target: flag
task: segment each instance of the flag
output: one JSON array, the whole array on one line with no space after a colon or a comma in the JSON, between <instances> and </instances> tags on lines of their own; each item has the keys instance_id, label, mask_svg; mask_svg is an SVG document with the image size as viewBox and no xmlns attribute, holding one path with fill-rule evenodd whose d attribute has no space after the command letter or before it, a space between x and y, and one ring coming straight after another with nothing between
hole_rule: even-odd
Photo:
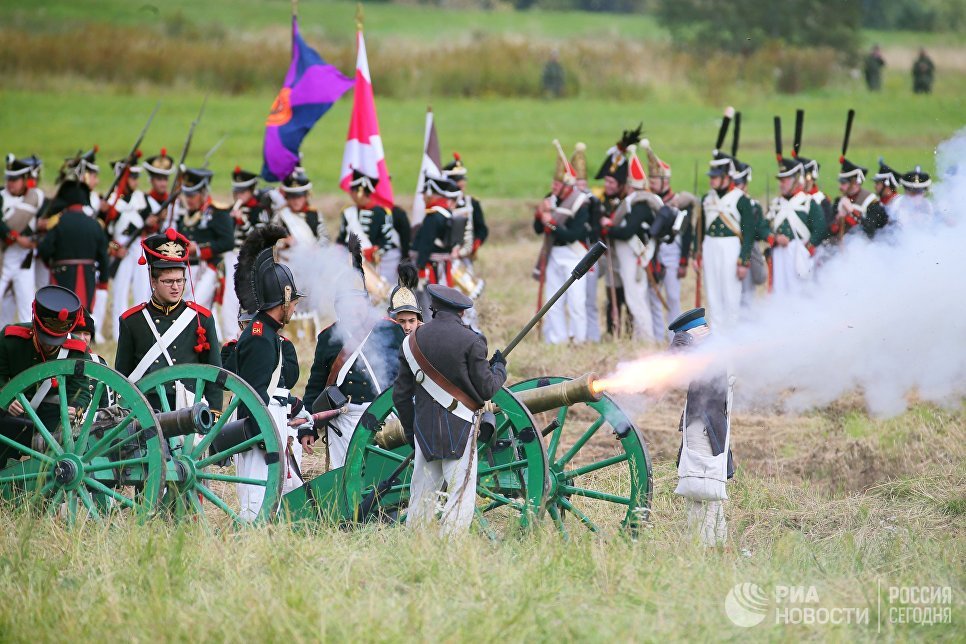
<instances>
[{"instance_id":1,"label":"flag","mask_svg":"<svg viewBox=\"0 0 966 644\"><path fill-rule=\"evenodd\" d=\"M426 176L437 177L442 176L439 144L434 122L433 113L431 109L427 109L424 142L424 149L421 166L418 178L416 192L411 213L411 221L414 226L421 223L425 215L425 204L424 189Z\"/></svg>"},{"instance_id":2,"label":"flag","mask_svg":"<svg viewBox=\"0 0 966 644\"><path fill-rule=\"evenodd\" d=\"M357 33L357 42L358 50L353 107L340 175L340 187L348 192L354 169L371 177L379 177L372 199L379 205L390 209L394 204L394 198L379 130L376 108L363 35L361 28Z\"/></svg>"},{"instance_id":3,"label":"flag","mask_svg":"<svg viewBox=\"0 0 966 644\"><path fill-rule=\"evenodd\" d=\"M280 181L290 174L299 163L299 149L303 139L314 125L353 84L352 79L346 77L334 66L326 63L318 53L306 44L299 33L297 19L293 15L292 30L292 54L290 66L283 85L274 102L267 120L263 149L263 165L261 176L267 181Z\"/></svg>"}]
</instances>

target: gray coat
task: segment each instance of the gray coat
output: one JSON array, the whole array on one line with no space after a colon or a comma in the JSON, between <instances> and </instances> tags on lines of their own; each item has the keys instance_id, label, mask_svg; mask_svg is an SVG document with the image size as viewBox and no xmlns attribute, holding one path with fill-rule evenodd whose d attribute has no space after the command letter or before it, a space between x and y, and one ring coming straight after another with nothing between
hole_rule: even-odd
<instances>
[{"instance_id":1,"label":"gray coat","mask_svg":"<svg viewBox=\"0 0 966 644\"><path fill-rule=\"evenodd\" d=\"M487 360L487 347L486 338L465 326L457 314L445 310L437 312L432 320L416 330L415 340L428 361L445 377L479 405L490 399L503 385L507 376L505 367L498 363L491 367ZM407 436L414 437L427 460L444 459L458 459L464 451L473 425L451 413L436 402L417 381L401 349L400 354L400 368L393 389L393 399L398 415Z\"/></svg>"}]
</instances>

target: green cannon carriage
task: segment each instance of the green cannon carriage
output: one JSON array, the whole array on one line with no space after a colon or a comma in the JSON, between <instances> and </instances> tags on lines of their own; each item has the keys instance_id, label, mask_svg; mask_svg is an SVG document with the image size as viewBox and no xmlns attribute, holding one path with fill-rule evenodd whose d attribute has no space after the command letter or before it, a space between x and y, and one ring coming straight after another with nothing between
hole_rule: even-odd
<instances>
[{"instance_id":1,"label":"green cannon carriage","mask_svg":"<svg viewBox=\"0 0 966 644\"><path fill-rule=\"evenodd\" d=\"M390 389L378 397L355 429L344 467L325 472L282 496L285 449L258 394L234 373L206 365L176 365L151 373L134 385L110 367L84 360L60 360L38 365L18 375L0 390L0 410L19 400L26 414L0 418L0 494L4 499L71 520L106 520L113 512L131 512L143 517L161 515L223 526L246 520L239 515L237 483L265 487L264 501L254 521L322 521L345 524L404 519L413 454L394 416ZM562 534L582 526L594 532L622 528L633 531L648 519L652 488L650 459L641 432L612 399L596 390L593 373L574 380L558 377L526 380L497 393L490 407L496 420L491 434L477 442L478 460L476 528L493 538L549 518ZM66 397L67 386L53 389L56 401L33 410L25 393L47 378L63 382L72 377L89 378L90 402L80 406ZM256 479L237 476L232 457L256 446L264 450L268 473ZM209 410L202 394L216 385L224 392L224 410L220 415ZM108 390L113 392L114 405L106 406Z\"/></svg>"}]
</instances>

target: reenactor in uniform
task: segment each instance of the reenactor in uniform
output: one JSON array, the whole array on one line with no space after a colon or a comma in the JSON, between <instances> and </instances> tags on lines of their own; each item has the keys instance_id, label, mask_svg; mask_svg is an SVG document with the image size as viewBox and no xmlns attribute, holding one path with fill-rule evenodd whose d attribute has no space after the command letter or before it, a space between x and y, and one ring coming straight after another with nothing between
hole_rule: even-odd
<instances>
[{"instance_id":1,"label":"reenactor in uniform","mask_svg":"<svg viewBox=\"0 0 966 644\"><path fill-rule=\"evenodd\" d=\"M232 217L228 210L214 205L209 194L210 183L213 174L210 170L187 168L182 172L182 193L183 205L177 209L177 228L189 241L188 251L192 282L191 296L196 303L210 311L223 285L220 267L223 253L230 251L234 248L234 226Z\"/></svg>"},{"instance_id":2,"label":"reenactor in uniform","mask_svg":"<svg viewBox=\"0 0 966 644\"><path fill-rule=\"evenodd\" d=\"M928 189L931 185L931 177L917 165L913 170L902 175L900 182L905 190L898 208L898 222L900 226L913 225L920 227L935 223L935 215L932 203L928 198Z\"/></svg>"},{"instance_id":3,"label":"reenactor in uniform","mask_svg":"<svg viewBox=\"0 0 966 644\"><path fill-rule=\"evenodd\" d=\"M742 283L750 269L750 258L755 236L755 217L751 201L734 183L732 176L734 172L734 158L720 150L735 112L730 107L723 119L707 173L711 190L703 197L701 222L697 225L695 268L701 270L712 324L721 329L735 328L739 320L741 301Z\"/></svg>"},{"instance_id":4,"label":"reenactor in uniform","mask_svg":"<svg viewBox=\"0 0 966 644\"><path fill-rule=\"evenodd\" d=\"M0 251L3 259L0 265L0 297L3 301L0 323L7 324L17 321L24 322L31 319L31 307L36 289L33 261L36 243L33 237L37 229L37 218L45 200L43 192L37 187L30 188L28 184L33 166L28 160L20 159L11 154L6 158L5 171L5 187L0 193ZM8 288L11 294L7 298Z\"/></svg>"},{"instance_id":5,"label":"reenactor in uniform","mask_svg":"<svg viewBox=\"0 0 966 644\"><path fill-rule=\"evenodd\" d=\"M70 333L78 325L81 314L81 301L72 291L58 286L45 286L37 291L33 306L32 316L26 321L5 326L0 334L0 388L25 370L48 361L60 359L88 359L88 347L82 340L71 338ZM57 378L48 379L27 388L24 393L29 404L48 428L60 427L59 387L66 387L69 415L74 418L78 412L86 409L90 402L90 386L87 377L73 375L66 377L66 382L58 382ZM0 465L5 464L8 458L18 458L25 455L5 445L0 445ZM13 416L24 416L25 410L20 401L13 401L5 411ZM22 435L5 435L23 445L31 446L30 430L24 430Z\"/></svg>"},{"instance_id":6,"label":"reenactor in uniform","mask_svg":"<svg viewBox=\"0 0 966 644\"><path fill-rule=\"evenodd\" d=\"M804 174L804 192L809 195L821 208L825 218L827 230L835 219L835 214L831 201L819 187L817 183L819 177L820 163L816 160L807 158L800 155L804 117L804 110L798 109L796 113L796 127L792 155L796 159L802 163Z\"/></svg>"},{"instance_id":7,"label":"reenactor in uniform","mask_svg":"<svg viewBox=\"0 0 966 644\"><path fill-rule=\"evenodd\" d=\"M426 214L413 242L412 252L415 256L415 261L421 284L435 284L452 285L451 272L451 262L457 250L452 246L450 237L452 212L460 192L455 183L443 177L431 177L427 176L424 181L426 197ZM428 297L423 293L422 298Z\"/></svg>"},{"instance_id":8,"label":"reenactor in uniform","mask_svg":"<svg viewBox=\"0 0 966 644\"><path fill-rule=\"evenodd\" d=\"M897 216L897 207L901 201L901 197L898 193L900 177L900 174L885 163L883 158L879 157L879 170L873 177L876 195L879 204L884 208L886 215L889 219L894 220Z\"/></svg>"},{"instance_id":9,"label":"reenactor in uniform","mask_svg":"<svg viewBox=\"0 0 966 644\"><path fill-rule=\"evenodd\" d=\"M752 249L750 269L742 282L742 289L741 306L746 318L748 313L751 309L757 286L764 283L769 279L766 267L762 278L756 276L756 262L760 262L759 267L764 267L765 259L758 242L767 241L772 232L761 203L750 194L749 185L752 178L752 166L735 158L735 170L732 177L735 184L748 198L751 204L755 223L754 243Z\"/></svg>"},{"instance_id":10,"label":"reenactor in uniform","mask_svg":"<svg viewBox=\"0 0 966 644\"><path fill-rule=\"evenodd\" d=\"M609 245L623 289L625 304L630 313L634 340L654 341L649 292L650 282L656 278L649 273L657 242L651 237L662 237L659 231L658 213L665 207L663 201L648 190L647 178L642 165L636 154L636 145L630 143L625 152L627 160L626 183L627 195L613 212L601 219L602 236Z\"/></svg>"},{"instance_id":11,"label":"reenactor in uniform","mask_svg":"<svg viewBox=\"0 0 966 644\"><path fill-rule=\"evenodd\" d=\"M727 499L726 482L734 476L735 469L731 448L731 418L734 378L726 373L690 382L679 428L683 438L678 458L678 483L674 493L686 498L688 527L703 545L711 547L723 545L727 538L727 527L723 503ZM673 334L670 351L686 351L705 342L711 332L702 307L689 311L673 321L668 328Z\"/></svg>"},{"instance_id":12,"label":"reenactor in uniform","mask_svg":"<svg viewBox=\"0 0 966 644\"><path fill-rule=\"evenodd\" d=\"M922 93L927 94L931 93L935 70L935 66L932 60L926 53L924 48L920 48L917 59L914 61L912 69L913 85L913 91L917 94Z\"/></svg>"},{"instance_id":13,"label":"reenactor in uniform","mask_svg":"<svg viewBox=\"0 0 966 644\"><path fill-rule=\"evenodd\" d=\"M656 340L666 335L665 312L669 321L679 316L681 311L681 280L686 277L690 252L693 244L693 222L696 218L699 207L699 199L688 191L676 192L671 187L672 168L656 155L647 139L641 141L641 147L646 150L648 158L648 179L650 190L666 204L678 212L669 231L659 242L655 258L661 267L659 274L663 277L657 281L657 287L649 290L649 299L653 330ZM659 291L663 293L667 308L666 313L658 295Z\"/></svg>"},{"instance_id":14,"label":"reenactor in uniform","mask_svg":"<svg viewBox=\"0 0 966 644\"><path fill-rule=\"evenodd\" d=\"M430 285L429 290L433 319L408 335L399 354L399 372L393 387L393 401L403 428L415 450L407 525L415 527L426 526L434 520L443 485L447 487L440 528L443 535L466 533L474 515L477 477L476 436L483 404L499 391L506 379L506 361L498 350L488 362L486 339L465 326L462 321L463 312L472 306L472 301L460 292L440 285Z\"/></svg>"},{"instance_id":15,"label":"reenactor in uniform","mask_svg":"<svg viewBox=\"0 0 966 644\"><path fill-rule=\"evenodd\" d=\"M399 278L397 284L390 293L388 300L388 313L390 317L400 328L404 335L408 335L423 323L423 313L418 301L416 293L418 286L418 275L414 265L409 262L402 262L399 267L398 272ZM393 359L388 362L398 371L398 366ZM390 382L395 380L395 373L393 373Z\"/></svg>"},{"instance_id":16,"label":"reenactor in uniform","mask_svg":"<svg viewBox=\"0 0 966 644\"><path fill-rule=\"evenodd\" d=\"M307 245L311 244L328 245L330 241L329 234L322 215L318 210L310 207L308 197L312 188L312 184L302 170L298 169L284 179L280 187L285 200L285 206L276 211L276 222L285 227L289 233L284 243L289 247L299 244Z\"/></svg>"},{"instance_id":17,"label":"reenactor in uniform","mask_svg":"<svg viewBox=\"0 0 966 644\"><path fill-rule=\"evenodd\" d=\"M457 199L453 212L454 220L461 217L467 221L464 230L464 243L460 250L460 258L474 258L480 246L485 243L488 236L488 229L481 204L477 199L466 192L467 182L467 169L458 153L453 153L454 160L443 167L443 175L455 183L460 191L460 195Z\"/></svg>"},{"instance_id":18,"label":"reenactor in uniform","mask_svg":"<svg viewBox=\"0 0 966 644\"><path fill-rule=\"evenodd\" d=\"M399 244L398 235L393 227L393 219L382 206L377 205L373 200L372 196L379 181L378 177L370 177L357 170L353 170L353 177L350 183L350 195L354 203L344 209L341 214L339 232L335 242L345 246L350 234L356 235L360 240L365 261L372 265L376 265L379 275L389 285L396 277L396 271L399 261Z\"/></svg>"},{"instance_id":19,"label":"reenactor in uniform","mask_svg":"<svg viewBox=\"0 0 966 644\"><path fill-rule=\"evenodd\" d=\"M563 284L584 255L589 232L589 200L587 194L576 188L577 175L559 146L555 141L563 170L557 189L541 203L535 215L534 232L544 238L542 257L538 263L544 267L546 293L555 293ZM558 344L568 342L583 343L586 339L586 289L575 288L567 290L546 315L542 329L544 341L551 344Z\"/></svg>"},{"instance_id":20,"label":"reenactor in uniform","mask_svg":"<svg viewBox=\"0 0 966 644\"><path fill-rule=\"evenodd\" d=\"M399 346L404 332L393 320L379 319L371 315L371 305L365 286L361 241L350 232L348 242L354 268L358 275L344 281L358 281L357 285L345 285L336 293L335 306L337 321L322 331L318 336L314 361L305 391L305 399L314 410L319 409L319 399L329 387L335 387L350 400L347 410L328 423L326 439L329 469L344 466L348 447L356 426L370 404L389 385L387 364L396 357L388 352L391 346Z\"/></svg>"},{"instance_id":21,"label":"reenactor in uniform","mask_svg":"<svg viewBox=\"0 0 966 644\"><path fill-rule=\"evenodd\" d=\"M882 208L870 208L876 201L876 195L862 188L868 169L853 163L846 158L852 123L855 112L851 109L848 115L840 160L839 187L841 195L834 203L835 219L829 229L830 234L840 239L853 228L859 227L871 238L879 228L884 227L888 222L881 217L886 211Z\"/></svg>"},{"instance_id":22,"label":"reenactor in uniform","mask_svg":"<svg viewBox=\"0 0 966 644\"><path fill-rule=\"evenodd\" d=\"M87 345L89 352L89 360L108 366L110 365L105 358L94 351L95 338L98 336L96 323L94 318L90 312L83 310L77 324L71 333L71 337L78 339ZM114 391L110 388L106 388L103 396L100 401L99 406L101 408L109 407L115 404L116 398Z\"/></svg>"},{"instance_id":23,"label":"reenactor in uniform","mask_svg":"<svg viewBox=\"0 0 966 644\"><path fill-rule=\"evenodd\" d=\"M234 360L235 372L256 391L267 408L285 448L284 492L299 487L303 482L301 471L302 448L298 438L311 428L311 415L299 399L289 392L297 383L299 374L298 363L286 357L286 343L279 331L291 320L298 302L303 296L296 286L292 272L287 266L275 262L274 245L286 235L285 229L274 224L255 229L241 247L236 268L234 286L241 309L256 313L237 341ZM257 447L234 456L236 470L241 477L262 478L266 473L266 452ZM252 520L258 516L264 499L264 486L238 484L241 520ZM248 418L249 410L241 407L238 418Z\"/></svg>"},{"instance_id":24,"label":"reenactor in uniform","mask_svg":"<svg viewBox=\"0 0 966 644\"><path fill-rule=\"evenodd\" d=\"M584 193L588 199L589 217L588 239L587 243L591 246L601 239L600 219L603 215L603 209L601 201L589 186L587 177L586 144L578 141L570 158L570 164L576 174L577 179L576 189ZM587 273L582 280L586 282L586 341L591 342L600 342L601 338L600 318L598 304L598 286L604 264L599 260Z\"/></svg>"},{"instance_id":25,"label":"reenactor in uniform","mask_svg":"<svg viewBox=\"0 0 966 644\"><path fill-rule=\"evenodd\" d=\"M137 263L139 253L128 251L140 239L145 228L144 211L148 206L147 197L138 188L141 166L131 165L128 169L127 185L118 185L114 194L108 196L106 203L110 206L107 216L109 237L109 254L111 258L111 268L109 272L113 279L112 319L117 320L123 312L129 308L129 296L133 294L135 303L143 300L136 297L146 289L138 289L136 283L147 283ZM102 292L96 303L95 318L102 328L105 320L107 292ZM114 163L115 174L124 173L126 161L122 160ZM119 338L119 330L115 324L113 330L114 341ZM97 341L102 342L103 338L98 336Z\"/></svg>"},{"instance_id":26,"label":"reenactor in uniform","mask_svg":"<svg viewBox=\"0 0 966 644\"><path fill-rule=\"evenodd\" d=\"M221 310L222 339L234 339L240 331L238 328L239 304L233 288L235 265L237 261L238 251L255 225L268 223L268 214L262 203L254 196L257 185L257 174L244 170L237 165L233 170L231 183L234 202L230 212L232 219L234 235L234 247L225 253L222 258L225 284L222 295Z\"/></svg>"},{"instance_id":27,"label":"reenactor in uniform","mask_svg":"<svg viewBox=\"0 0 966 644\"><path fill-rule=\"evenodd\" d=\"M169 186L170 176L175 173L174 159L168 155L165 148L161 148L159 154L143 160L142 167L147 173L150 183L150 190L146 195L147 208L142 212L145 222L145 227L142 235L142 239L148 235L158 232L162 224L162 220L168 213L160 213L161 207L169 198ZM137 299L145 300L149 297L149 292L146 297Z\"/></svg>"},{"instance_id":28,"label":"reenactor in uniform","mask_svg":"<svg viewBox=\"0 0 966 644\"><path fill-rule=\"evenodd\" d=\"M147 374L168 366L178 364L208 364L220 367L221 363L216 325L210 311L197 303L185 300L189 241L182 235L169 228L165 233L152 235L141 242L143 257L140 265L147 265L152 294L150 300L136 305L123 313L118 321L119 335L114 368L134 383ZM176 409L186 406L188 401L183 384L165 387L169 409ZM222 389L209 383L205 388L204 395L211 409L218 411L222 408ZM155 393L150 393L146 396L156 410L163 406Z\"/></svg>"},{"instance_id":29,"label":"reenactor in uniform","mask_svg":"<svg viewBox=\"0 0 966 644\"><path fill-rule=\"evenodd\" d=\"M778 171L776 175L779 185L779 195L772 201L767 217L772 228L768 241L772 249L774 277L774 292L781 294L798 294L805 282L812 278L813 257L819 244L825 239L826 231L824 214L819 206L804 190L803 166L800 160L782 157L780 118L775 116L776 157L778 161Z\"/></svg>"},{"instance_id":30,"label":"reenactor in uniform","mask_svg":"<svg viewBox=\"0 0 966 644\"><path fill-rule=\"evenodd\" d=\"M53 200L61 209L56 220L49 220L47 231L38 247L38 254L50 268L51 283L71 289L79 297L84 308L92 310L98 285L107 284L109 265L107 252L108 240L103 228L97 219L88 215L85 209L90 202L91 188L81 177L88 172L87 163L83 158L67 160L61 171L60 184Z\"/></svg>"}]
</instances>

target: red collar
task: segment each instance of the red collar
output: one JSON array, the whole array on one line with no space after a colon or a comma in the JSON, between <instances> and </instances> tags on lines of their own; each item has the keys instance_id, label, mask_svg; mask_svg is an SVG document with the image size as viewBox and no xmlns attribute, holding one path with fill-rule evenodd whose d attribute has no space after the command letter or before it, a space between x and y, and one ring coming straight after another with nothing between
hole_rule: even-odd
<instances>
[{"instance_id":1,"label":"red collar","mask_svg":"<svg viewBox=\"0 0 966 644\"><path fill-rule=\"evenodd\" d=\"M260 204L259 203L259 202L255 196L252 196L246 201L244 205L248 207L254 207Z\"/></svg>"},{"instance_id":2,"label":"red collar","mask_svg":"<svg viewBox=\"0 0 966 644\"><path fill-rule=\"evenodd\" d=\"M884 205L888 204L890 202L897 196L897 192L893 192L887 197L880 197L880 202Z\"/></svg>"},{"instance_id":3,"label":"red collar","mask_svg":"<svg viewBox=\"0 0 966 644\"><path fill-rule=\"evenodd\" d=\"M820 191L817 185L818 184L813 184L812 188L807 191L808 193L812 195L816 194Z\"/></svg>"},{"instance_id":4,"label":"red collar","mask_svg":"<svg viewBox=\"0 0 966 644\"><path fill-rule=\"evenodd\" d=\"M168 193L159 193L152 189L149 194L151 197L159 203L163 203L168 197Z\"/></svg>"}]
</instances>

